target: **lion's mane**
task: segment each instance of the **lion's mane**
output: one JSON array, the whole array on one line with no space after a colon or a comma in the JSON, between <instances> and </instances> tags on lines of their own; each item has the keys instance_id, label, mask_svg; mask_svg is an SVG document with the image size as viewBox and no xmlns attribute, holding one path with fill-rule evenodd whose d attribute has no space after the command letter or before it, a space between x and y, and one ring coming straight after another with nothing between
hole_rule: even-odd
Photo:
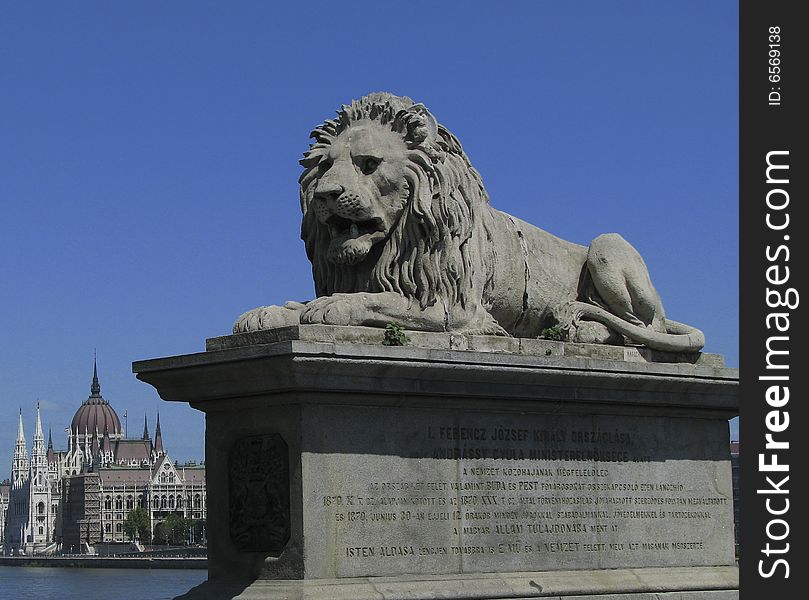
<instances>
[{"instance_id":1,"label":"lion's mane","mask_svg":"<svg viewBox=\"0 0 809 600\"><path fill-rule=\"evenodd\" d=\"M425 113L426 109L407 98L376 92L342 107L334 120L327 120L310 134L314 141L300 162L305 169L299 180L303 218L301 235L311 262L317 297L341 293L391 291L416 299L422 307L432 306L440 297L448 306L461 305L476 301L472 294L474 269L486 267L476 263L486 259L470 240L483 226L478 213L489 201L479 173L473 168L455 136ZM369 276L355 265L338 265L328 261L329 233L310 209L320 172L319 164L334 139L343 131L363 119L375 120L402 135L407 147L406 181L409 195L404 211L385 239L374 247L367 260L374 262Z\"/></svg>"}]
</instances>

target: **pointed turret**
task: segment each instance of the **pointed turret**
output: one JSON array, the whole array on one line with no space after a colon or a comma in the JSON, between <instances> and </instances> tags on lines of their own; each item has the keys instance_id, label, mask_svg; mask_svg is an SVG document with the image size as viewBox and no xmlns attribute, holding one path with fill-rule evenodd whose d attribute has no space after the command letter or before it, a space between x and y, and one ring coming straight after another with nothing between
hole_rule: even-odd
<instances>
[{"instance_id":1,"label":"pointed turret","mask_svg":"<svg viewBox=\"0 0 809 600\"><path fill-rule=\"evenodd\" d=\"M47 460L49 464L55 462L55 453L53 447L52 436L52 432L49 426L48 442L47 447Z\"/></svg>"},{"instance_id":2,"label":"pointed turret","mask_svg":"<svg viewBox=\"0 0 809 600\"><path fill-rule=\"evenodd\" d=\"M18 444L22 442L24 446L25 441L24 428L23 426L22 415L21 407L19 411L18 427L17 436L16 440Z\"/></svg>"},{"instance_id":3,"label":"pointed turret","mask_svg":"<svg viewBox=\"0 0 809 600\"><path fill-rule=\"evenodd\" d=\"M44 436L42 427L41 423L40 410L40 405L38 401L37 403L36 419L35 426L34 440L35 444L38 439L41 439L44 446Z\"/></svg>"},{"instance_id":4,"label":"pointed turret","mask_svg":"<svg viewBox=\"0 0 809 600\"><path fill-rule=\"evenodd\" d=\"M37 408L31 458L31 478L35 486L44 486L47 478L47 454L41 422L40 406L37 402Z\"/></svg>"},{"instance_id":5,"label":"pointed turret","mask_svg":"<svg viewBox=\"0 0 809 600\"><path fill-rule=\"evenodd\" d=\"M142 439L145 441L151 441L151 440L148 429L147 418L146 414L144 414L144 426L143 435Z\"/></svg>"},{"instance_id":6,"label":"pointed turret","mask_svg":"<svg viewBox=\"0 0 809 600\"><path fill-rule=\"evenodd\" d=\"M97 369L97 358L94 354L94 361L93 376L91 386L91 397L100 397L100 386Z\"/></svg>"},{"instance_id":7,"label":"pointed turret","mask_svg":"<svg viewBox=\"0 0 809 600\"><path fill-rule=\"evenodd\" d=\"M84 438L84 449L83 447L84 455L85 463L89 463L91 459L91 437L89 434L87 427L85 427Z\"/></svg>"},{"instance_id":8,"label":"pointed turret","mask_svg":"<svg viewBox=\"0 0 809 600\"><path fill-rule=\"evenodd\" d=\"M93 457L99 457L100 444L98 428L96 427L92 437L92 451Z\"/></svg>"},{"instance_id":9,"label":"pointed turret","mask_svg":"<svg viewBox=\"0 0 809 600\"><path fill-rule=\"evenodd\" d=\"M155 440L154 444L155 452L159 455L164 454L164 450L162 436L160 426L159 411L157 417L156 427Z\"/></svg>"},{"instance_id":10,"label":"pointed turret","mask_svg":"<svg viewBox=\"0 0 809 600\"><path fill-rule=\"evenodd\" d=\"M20 408L18 423L18 430L12 466L12 485L16 488L22 486L29 476L29 464L23 425L22 418L22 412Z\"/></svg>"}]
</instances>

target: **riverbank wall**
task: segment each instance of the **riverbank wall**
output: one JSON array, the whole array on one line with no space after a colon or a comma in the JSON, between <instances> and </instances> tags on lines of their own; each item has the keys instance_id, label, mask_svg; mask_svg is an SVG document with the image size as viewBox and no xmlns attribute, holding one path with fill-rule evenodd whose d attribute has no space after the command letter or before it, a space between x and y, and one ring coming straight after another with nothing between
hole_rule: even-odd
<instances>
[{"instance_id":1,"label":"riverbank wall","mask_svg":"<svg viewBox=\"0 0 809 600\"><path fill-rule=\"evenodd\" d=\"M207 558L201 557L111 557L89 556L22 556L20 557L0 557L0 566L38 567L79 568L167 569L207 569Z\"/></svg>"}]
</instances>

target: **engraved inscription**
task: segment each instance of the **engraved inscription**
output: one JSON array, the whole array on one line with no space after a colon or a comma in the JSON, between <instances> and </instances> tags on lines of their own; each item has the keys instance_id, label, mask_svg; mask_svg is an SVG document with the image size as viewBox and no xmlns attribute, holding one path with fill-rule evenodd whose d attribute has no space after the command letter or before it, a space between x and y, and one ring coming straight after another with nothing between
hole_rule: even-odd
<instances>
[{"instance_id":1,"label":"engraved inscription","mask_svg":"<svg viewBox=\"0 0 809 600\"><path fill-rule=\"evenodd\" d=\"M278 433L245 437L236 441L229 454L229 521L231 538L240 551L253 551L280 552L289 540L290 532L290 516L288 447Z\"/></svg>"},{"instance_id":2,"label":"engraved inscription","mask_svg":"<svg viewBox=\"0 0 809 600\"><path fill-rule=\"evenodd\" d=\"M589 478L610 478L609 468L480 467L476 466L461 466L462 481L396 481L367 482L367 492L344 496L323 496L323 505L330 507L351 507L351 510L337 510L329 515L336 521L359 522L375 525L384 530L390 523L451 524L453 536L489 538L496 536L519 536L532 542L503 542L464 546L414 547L410 546L344 547L345 558L354 558L441 554L516 554L570 552L600 552L607 553L703 550L703 541L673 541L663 540L608 543L602 542L540 541L556 535L611 534L630 529L628 522L649 519L659 523L670 520L722 518L723 513L713 514L711 508L727 508L729 498L718 496L709 497L689 495L682 482L593 481ZM559 509L568 506L600 507L600 509ZM489 477L495 479L463 481L467 477ZM572 495L552 495L555 491L576 492Z\"/></svg>"},{"instance_id":3,"label":"engraved inscription","mask_svg":"<svg viewBox=\"0 0 809 600\"><path fill-rule=\"evenodd\" d=\"M349 414L329 414L330 424L366 441L352 452L314 452L306 456L317 493L308 496L307 513L325 536L333 570L323 574L337 576L382 575L397 572L477 572L588 568L727 564L732 560L729 470L718 454L701 443L708 434L692 422L668 422L666 427L651 431L640 417L541 415L514 417L465 414L458 424L449 412L446 424L402 411L383 420L364 418L359 408L349 424ZM374 424L365 433L351 429L361 422ZM372 451L387 444L388 452Z\"/></svg>"}]
</instances>

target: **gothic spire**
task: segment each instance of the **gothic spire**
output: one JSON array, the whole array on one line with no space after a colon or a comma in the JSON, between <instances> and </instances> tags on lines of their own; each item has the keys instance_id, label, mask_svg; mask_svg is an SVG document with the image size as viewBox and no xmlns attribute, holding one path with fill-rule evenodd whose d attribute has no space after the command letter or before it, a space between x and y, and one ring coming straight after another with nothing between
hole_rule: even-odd
<instances>
[{"instance_id":1,"label":"gothic spire","mask_svg":"<svg viewBox=\"0 0 809 600\"><path fill-rule=\"evenodd\" d=\"M32 477L42 474L47 468L47 451L46 451L40 413L40 405L37 401L36 419L35 422L35 429L33 439L31 457ZM36 485L43 485L43 481L41 477L35 477Z\"/></svg>"},{"instance_id":2,"label":"gothic spire","mask_svg":"<svg viewBox=\"0 0 809 600\"><path fill-rule=\"evenodd\" d=\"M157 414L156 432L155 435L155 451L161 454L164 453L163 441L160 427L159 412Z\"/></svg>"},{"instance_id":3,"label":"gothic spire","mask_svg":"<svg viewBox=\"0 0 809 600\"><path fill-rule=\"evenodd\" d=\"M22 412L20 407L19 414L18 429L16 441L25 443L25 438L23 425L22 418Z\"/></svg>"},{"instance_id":4,"label":"gothic spire","mask_svg":"<svg viewBox=\"0 0 809 600\"><path fill-rule=\"evenodd\" d=\"M35 427L34 438L35 442L41 438L44 442L44 437L41 423L40 414L40 405L37 401L37 407Z\"/></svg>"},{"instance_id":5,"label":"gothic spire","mask_svg":"<svg viewBox=\"0 0 809 600\"><path fill-rule=\"evenodd\" d=\"M29 464L22 420L22 412L20 408L17 437L12 466L12 478L15 489L18 489L28 477L29 473Z\"/></svg>"},{"instance_id":6,"label":"gothic spire","mask_svg":"<svg viewBox=\"0 0 809 600\"><path fill-rule=\"evenodd\" d=\"M144 413L144 426L142 439L145 441L149 441L150 437L148 429L147 418L146 413Z\"/></svg>"},{"instance_id":7,"label":"gothic spire","mask_svg":"<svg viewBox=\"0 0 809 600\"><path fill-rule=\"evenodd\" d=\"M100 396L100 387L97 370L97 357L94 352L94 360L93 377L91 387L91 396L98 397Z\"/></svg>"},{"instance_id":8,"label":"gothic spire","mask_svg":"<svg viewBox=\"0 0 809 600\"><path fill-rule=\"evenodd\" d=\"M55 462L55 455L52 442L52 434L50 426L49 429L48 439L47 454L47 459L49 463Z\"/></svg>"}]
</instances>

